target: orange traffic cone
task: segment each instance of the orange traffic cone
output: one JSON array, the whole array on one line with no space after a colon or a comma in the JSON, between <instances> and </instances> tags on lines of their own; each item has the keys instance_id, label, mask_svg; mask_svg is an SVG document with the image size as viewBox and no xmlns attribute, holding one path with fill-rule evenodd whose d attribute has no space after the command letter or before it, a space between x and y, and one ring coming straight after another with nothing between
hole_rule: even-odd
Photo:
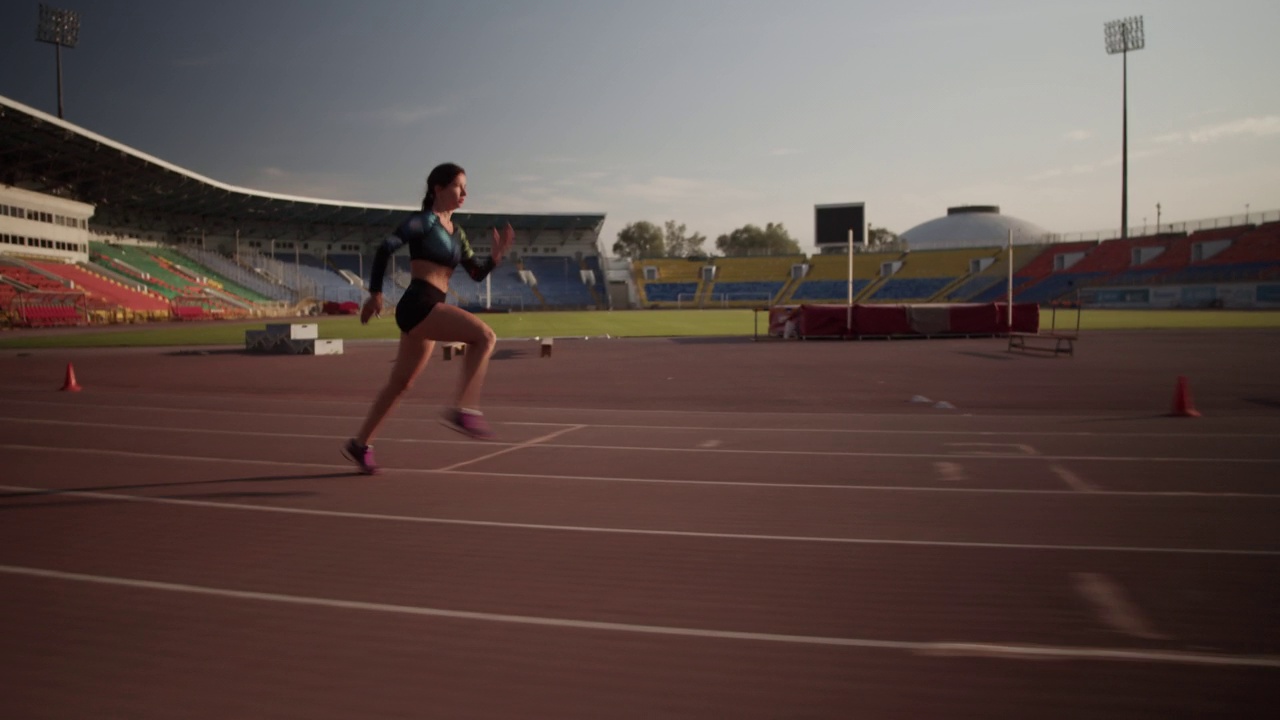
<instances>
[{"instance_id":1,"label":"orange traffic cone","mask_svg":"<svg viewBox=\"0 0 1280 720\"><path fill-rule=\"evenodd\" d=\"M1190 395L1187 376L1178 376L1172 410L1170 415L1174 417L1200 417L1201 413L1195 408Z\"/></svg>"},{"instance_id":2,"label":"orange traffic cone","mask_svg":"<svg viewBox=\"0 0 1280 720\"><path fill-rule=\"evenodd\" d=\"M66 375L64 385L61 389L61 391L67 391L76 392L81 391L82 387L78 385L72 364L69 362L66 369Z\"/></svg>"}]
</instances>

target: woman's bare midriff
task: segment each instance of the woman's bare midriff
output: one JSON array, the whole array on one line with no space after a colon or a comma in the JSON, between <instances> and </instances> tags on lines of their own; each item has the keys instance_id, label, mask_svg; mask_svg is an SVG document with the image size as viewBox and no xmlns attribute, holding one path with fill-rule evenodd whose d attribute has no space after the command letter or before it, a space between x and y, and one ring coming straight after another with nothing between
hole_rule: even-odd
<instances>
[{"instance_id":1,"label":"woman's bare midriff","mask_svg":"<svg viewBox=\"0 0 1280 720\"><path fill-rule=\"evenodd\" d=\"M422 280L447 294L453 269L445 267L429 261L420 259L412 259L410 265L412 279Z\"/></svg>"}]
</instances>

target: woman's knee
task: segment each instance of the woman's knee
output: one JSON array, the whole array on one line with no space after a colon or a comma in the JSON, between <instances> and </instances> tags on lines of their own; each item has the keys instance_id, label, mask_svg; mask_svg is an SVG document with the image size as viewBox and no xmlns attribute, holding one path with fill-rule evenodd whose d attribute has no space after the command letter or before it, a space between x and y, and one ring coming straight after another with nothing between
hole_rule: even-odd
<instances>
[{"instance_id":1,"label":"woman's knee","mask_svg":"<svg viewBox=\"0 0 1280 720\"><path fill-rule=\"evenodd\" d=\"M470 343L477 351L481 351L487 354L491 352L496 345L496 333L488 325L484 325L480 338Z\"/></svg>"}]
</instances>

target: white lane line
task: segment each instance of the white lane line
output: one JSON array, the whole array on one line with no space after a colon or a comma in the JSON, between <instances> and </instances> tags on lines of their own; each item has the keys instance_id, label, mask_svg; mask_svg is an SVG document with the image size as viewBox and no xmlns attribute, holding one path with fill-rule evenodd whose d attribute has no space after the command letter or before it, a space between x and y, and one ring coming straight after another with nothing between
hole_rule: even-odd
<instances>
[{"instance_id":1,"label":"white lane line","mask_svg":"<svg viewBox=\"0 0 1280 720\"><path fill-rule=\"evenodd\" d=\"M777 417L792 421L796 418L847 418L860 419L907 418L919 420L923 417L918 413L875 412L861 413L839 412L792 412L726 411L682 409L677 413L671 410L653 410L630 408L605 408L516 405L508 406L486 404L490 410L510 410L518 412L555 412L627 416L648 415L664 417L689 416L748 418ZM987 415L970 414L941 416L959 422L982 419L1001 420L1097 421L1135 420L1131 415L1032 413L1028 414L993 412ZM275 398L252 394L237 394L223 393L218 399L236 398L248 403L260 403L264 400L281 404L348 405L363 409L368 407L368 400L328 400L320 401L295 398ZM242 414L254 414L246 411L207 410L200 408L178 408L169 406L149 407L123 404L94 404L98 407L173 410L191 412L238 412ZM209 394L184 394L147 392L140 397L165 398L197 402L210 400ZM68 407L85 405L86 401L78 397L72 401L37 400L14 398L14 402ZM94 390L95 396L136 400L140 395L133 391L108 389ZM48 387L0 385L0 391L26 392L42 396L50 392ZM1247 419L1254 422L1264 420L1264 416L1229 416L1221 419ZM437 410L447 409L444 405L409 403L413 407L427 407ZM364 414L341 417L363 420ZM310 413L294 413L291 415L314 416ZM1186 434L1190 437L1201 437L1201 434ZM1152 433L1161 436L1165 433Z\"/></svg>"},{"instance_id":2,"label":"white lane line","mask_svg":"<svg viewBox=\"0 0 1280 720\"><path fill-rule=\"evenodd\" d=\"M982 655L1031 660L1135 661L1153 663L1272 668L1280 668L1280 657L1116 648L1101 648L1016 644L905 641L863 638L812 636L637 624L445 609L283 594L69 572L20 566L0 565L0 573L53 580L252 601L389 614L569 629L728 640L902 651L918 654L947 657Z\"/></svg>"},{"instance_id":3,"label":"white lane line","mask_svg":"<svg viewBox=\"0 0 1280 720\"><path fill-rule=\"evenodd\" d=\"M721 441L717 439L709 439L699 444L699 447L702 448L709 449L718 447L721 443Z\"/></svg>"},{"instance_id":4,"label":"white lane line","mask_svg":"<svg viewBox=\"0 0 1280 720\"><path fill-rule=\"evenodd\" d=\"M934 467L940 479L945 482L963 482L967 481L967 477L961 464L952 462L935 462Z\"/></svg>"},{"instance_id":5,"label":"white lane line","mask_svg":"<svg viewBox=\"0 0 1280 720\"><path fill-rule=\"evenodd\" d=\"M1054 464L1050 466L1051 471L1055 474L1069 487L1074 491L1090 493L1097 492L1097 487L1081 478L1077 474L1058 464Z\"/></svg>"},{"instance_id":6,"label":"white lane line","mask_svg":"<svg viewBox=\"0 0 1280 720\"><path fill-rule=\"evenodd\" d=\"M869 458L943 459L971 459L975 457L985 459L1067 461L1098 462L1150 462L1260 464L1280 464L1280 458L1181 457L1153 456L1030 455L1023 451L1007 454L981 451L950 453L795 450L768 450L744 448L663 447L628 445L551 443L543 442L536 443L544 447L562 449L601 450L620 452L655 452L760 455ZM149 430L178 432L236 434L271 437L273 433L225 430L215 431L169 427L171 428L144 428ZM283 437L311 437L319 439L332 439L346 436L313 436L280 434ZM108 423L90 425L109 429L123 426ZM569 430L592 427L588 425L572 425ZM521 448L533 443L527 441L514 444ZM561 431L548 435L554 437L564 433ZM394 440L398 442L413 442L409 440Z\"/></svg>"},{"instance_id":7,"label":"white lane line","mask_svg":"<svg viewBox=\"0 0 1280 720\"><path fill-rule=\"evenodd\" d=\"M1280 434L1269 433L1090 432L1086 431L1034 431L1012 430L987 431L965 430L928 430L906 429L799 427L793 425L781 427L727 427L715 425L647 425L589 422L584 424L591 428L640 430L705 431L822 434L999 436L1094 437L1134 437L1215 439L1226 438L1279 439ZM264 417L357 421L364 420L364 415L331 415L301 412L286 413L261 411L102 404L83 402L58 402L6 399L6 403L17 403L65 408L72 410L85 407L109 410L136 410L148 413L167 412L208 415L246 415ZM495 425L560 427L579 423L534 421L495 421ZM615 410L512 407L516 411L544 410L554 412L607 413ZM973 416L974 420L991 420L1027 418L1039 418L1056 421L1064 419L1060 416L1024 416L993 415L989 416ZM397 415L396 422L438 423L437 417L419 418ZM864 418L894 417L893 414L867 414L850 416ZM27 421L26 417L0 417L0 420ZM912 414L907 416L919 420L921 416ZM758 417L758 414L733 414ZM821 414L804 414L805 418Z\"/></svg>"},{"instance_id":8,"label":"white lane line","mask_svg":"<svg viewBox=\"0 0 1280 720\"><path fill-rule=\"evenodd\" d=\"M38 419L21 419L0 417L0 421L12 421L28 424L86 427L153 432L193 433L204 435L223 435L339 441L347 438L350 434L326 434L194 428L116 423ZM380 434L377 438L378 443L402 443L456 445L474 446L477 441L454 436L458 439L434 439L393 437ZM514 445L518 443L495 440L487 443L496 446Z\"/></svg>"},{"instance_id":9,"label":"white lane line","mask_svg":"<svg viewBox=\"0 0 1280 720\"><path fill-rule=\"evenodd\" d=\"M979 447L1002 448L1016 448L1022 455L1029 456L1038 456L1039 454L1034 447L1026 444L1016 443L1005 443L967 442L965 443L946 443L947 446L958 447ZM974 450L963 453L978 456L989 456L1006 457L1011 454L1006 450L1004 453L993 450Z\"/></svg>"},{"instance_id":10,"label":"white lane line","mask_svg":"<svg viewBox=\"0 0 1280 720\"><path fill-rule=\"evenodd\" d=\"M728 480L700 480L545 474L490 471L457 470L443 471L439 469L383 466L384 474L462 475L479 477L650 484L696 485L736 487L762 487L792 489L822 489L887 492L936 492L1023 495L1078 495L1078 491L1055 489L947 487L898 485L869 485L826 483L784 483ZM193 462L215 464L259 465L306 469L345 470L356 473L350 464L323 463L149 453L115 450L10 444L0 444L0 449L19 451L98 455L153 460ZM1092 494L1099 496L1190 498L1242 498L1264 500L1280 500L1280 493L1172 491L1120 491L1100 490Z\"/></svg>"},{"instance_id":11,"label":"white lane line","mask_svg":"<svg viewBox=\"0 0 1280 720\"><path fill-rule=\"evenodd\" d=\"M1068 545L834 537L749 534L541 524L382 514L271 506L72 490L60 491L18 486L0 486L0 490L48 496L81 497L129 502L333 518L444 525L548 531L650 536L683 537L719 540L737 540L783 542L807 542L832 544L1030 550L1113 552L1171 554L1280 557L1280 550L1275 550Z\"/></svg>"},{"instance_id":12,"label":"white lane line","mask_svg":"<svg viewBox=\"0 0 1280 720\"><path fill-rule=\"evenodd\" d=\"M929 459L972 459L979 457L986 459L1047 461L1073 461L1108 462L1250 464L1271 465L1280 464L1280 458L1233 458L1146 456L1044 455L1033 456L1022 453L1007 454L939 453L794 450L772 450L665 447L555 443L541 445L548 448L567 449L650 452L794 456L815 457L883 458Z\"/></svg>"},{"instance_id":13,"label":"white lane line","mask_svg":"<svg viewBox=\"0 0 1280 720\"><path fill-rule=\"evenodd\" d=\"M1093 606L1102 622L1111 628L1125 634L1142 639L1161 640L1169 639L1166 635L1156 632L1150 625L1137 606L1126 595L1123 589L1104 575L1093 573L1074 573L1073 578L1076 591Z\"/></svg>"},{"instance_id":14,"label":"white lane line","mask_svg":"<svg viewBox=\"0 0 1280 720\"><path fill-rule=\"evenodd\" d=\"M537 445L561 435L581 429L586 426L580 425L575 425L528 440L482 456L436 469L440 472L449 472L465 466L480 462L532 446Z\"/></svg>"}]
</instances>

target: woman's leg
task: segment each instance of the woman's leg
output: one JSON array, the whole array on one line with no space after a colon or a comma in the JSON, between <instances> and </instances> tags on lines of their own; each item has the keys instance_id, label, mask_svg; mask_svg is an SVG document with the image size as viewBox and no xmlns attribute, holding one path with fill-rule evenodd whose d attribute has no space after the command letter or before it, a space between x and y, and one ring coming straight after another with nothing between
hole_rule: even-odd
<instances>
[{"instance_id":1,"label":"woman's leg","mask_svg":"<svg viewBox=\"0 0 1280 720\"><path fill-rule=\"evenodd\" d=\"M490 357L496 344L496 336L490 327L474 315L457 307L442 303L435 306L427 317L414 330L423 332L425 337L437 341L466 343L468 347L464 355L464 363L454 407L478 410L481 391Z\"/></svg>"},{"instance_id":2,"label":"woman's leg","mask_svg":"<svg viewBox=\"0 0 1280 720\"><path fill-rule=\"evenodd\" d=\"M410 333L402 333L397 356L389 380L380 392L370 410L364 424L355 439L360 445L367 445L376 433L379 427L404 394L411 388L414 381L426 365L434 348L434 341L426 337L423 331L423 323L419 323Z\"/></svg>"}]
</instances>

